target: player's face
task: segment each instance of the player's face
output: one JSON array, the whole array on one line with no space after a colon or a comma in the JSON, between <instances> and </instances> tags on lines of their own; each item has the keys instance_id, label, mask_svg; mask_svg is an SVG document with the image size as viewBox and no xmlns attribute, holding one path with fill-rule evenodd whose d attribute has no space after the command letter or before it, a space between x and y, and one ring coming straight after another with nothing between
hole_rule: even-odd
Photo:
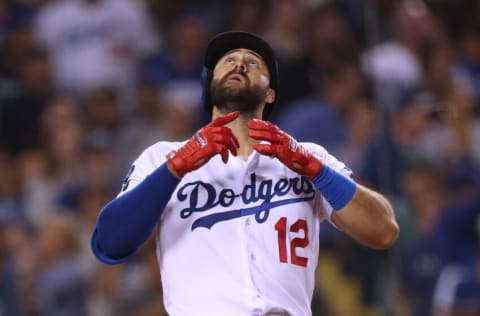
<instances>
[{"instance_id":1,"label":"player's face","mask_svg":"<svg viewBox=\"0 0 480 316\"><path fill-rule=\"evenodd\" d=\"M273 91L269 87L270 78L268 69L262 58L256 53L250 50L244 49L237 49L229 52L222 57L218 62L214 70L210 93L214 105L221 109L224 108L231 111L238 110L245 112L252 112L256 110L258 106L267 102L272 102L271 96Z\"/></svg>"}]
</instances>

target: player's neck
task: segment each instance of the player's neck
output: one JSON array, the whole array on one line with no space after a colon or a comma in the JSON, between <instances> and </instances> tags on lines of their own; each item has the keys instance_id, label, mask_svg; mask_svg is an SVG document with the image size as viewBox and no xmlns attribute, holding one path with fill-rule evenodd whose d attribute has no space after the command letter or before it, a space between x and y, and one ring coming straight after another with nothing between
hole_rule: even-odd
<instances>
[{"instance_id":1,"label":"player's neck","mask_svg":"<svg viewBox=\"0 0 480 316\"><path fill-rule=\"evenodd\" d=\"M232 129L233 134L236 136L239 142L240 146L237 151L238 156L246 160L250 155L253 151L253 144L259 142L253 139L248 136L248 130L247 123L249 119L244 119L240 117L233 122L229 123L227 126Z\"/></svg>"},{"instance_id":2,"label":"player's neck","mask_svg":"<svg viewBox=\"0 0 480 316\"><path fill-rule=\"evenodd\" d=\"M239 141L240 147L237 151L238 156L246 160L250 155L253 151L253 144L258 142L248 136L248 131L247 122L251 119L256 118L261 119L261 111L257 111L260 113L241 113L239 117L225 126L230 127L233 133ZM221 115L228 114L226 113L220 113L216 111L218 110L214 108L213 119Z\"/></svg>"}]
</instances>

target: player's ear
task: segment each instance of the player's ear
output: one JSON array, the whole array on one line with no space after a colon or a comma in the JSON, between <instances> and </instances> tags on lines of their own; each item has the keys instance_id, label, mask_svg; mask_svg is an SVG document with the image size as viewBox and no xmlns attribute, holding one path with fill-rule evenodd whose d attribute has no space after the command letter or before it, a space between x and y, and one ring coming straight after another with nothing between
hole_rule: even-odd
<instances>
[{"instance_id":1,"label":"player's ear","mask_svg":"<svg viewBox=\"0 0 480 316\"><path fill-rule=\"evenodd\" d=\"M267 91L265 101L267 103L273 103L275 99L276 95L275 90L274 90L270 88Z\"/></svg>"}]
</instances>

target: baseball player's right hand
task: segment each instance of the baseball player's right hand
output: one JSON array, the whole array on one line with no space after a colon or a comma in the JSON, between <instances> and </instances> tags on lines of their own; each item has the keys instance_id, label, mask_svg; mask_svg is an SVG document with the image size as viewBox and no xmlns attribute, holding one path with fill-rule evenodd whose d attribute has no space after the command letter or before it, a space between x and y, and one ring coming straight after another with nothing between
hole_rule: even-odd
<instances>
[{"instance_id":1,"label":"baseball player's right hand","mask_svg":"<svg viewBox=\"0 0 480 316\"><path fill-rule=\"evenodd\" d=\"M167 166L172 173L180 179L187 173L200 167L210 160L215 154L220 154L224 163L228 162L228 150L235 156L237 155L237 150L239 143L237 139L233 134L232 130L224 125L234 120L239 116L240 112L236 111L217 118L213 121L199 130L186 144L177 150L170 152L167 156Z\"/></svg>"}]
</instances>

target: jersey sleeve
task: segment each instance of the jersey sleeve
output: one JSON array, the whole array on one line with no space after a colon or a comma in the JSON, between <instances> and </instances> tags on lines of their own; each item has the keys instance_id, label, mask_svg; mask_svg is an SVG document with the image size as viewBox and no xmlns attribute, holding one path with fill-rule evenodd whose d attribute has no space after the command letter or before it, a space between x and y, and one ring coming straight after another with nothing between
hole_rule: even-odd
<instances>
[{"instance_id":1,"label":"jersey sleeve","mask_svg":"<svg viewBox=\"0 0 480 316\"><path fill-rule=\"evenodd\" d=\"M136 187L140 183L157 168L166 162L166 155L171 151L180 147L184 143L180 142L159 142L147 148L133 163L130 167L122 183L121 191L118 193L117 197Z\"/></svg>"},{"instance_id":2,"label":"jersey sleeve","mask_svg":"<svg viewBox=\"0 0 480 316\"><path fill-rule=\"evenodd\" d=\"M351 169L342 162L332 155L328 153L328 151L320 145L312 143L302 143L302 145L309 150L314 153L315 156L321 160L323 164L327 165L334 170L339 173L347 177L353 178L353 173ZM321 195L321 202L319 206L321 209L319 210L323 216L323 218L328 220L335 226L331 220L331 215L333 211L333 208L327 200Z\"/></svg>"}]
</instances>

